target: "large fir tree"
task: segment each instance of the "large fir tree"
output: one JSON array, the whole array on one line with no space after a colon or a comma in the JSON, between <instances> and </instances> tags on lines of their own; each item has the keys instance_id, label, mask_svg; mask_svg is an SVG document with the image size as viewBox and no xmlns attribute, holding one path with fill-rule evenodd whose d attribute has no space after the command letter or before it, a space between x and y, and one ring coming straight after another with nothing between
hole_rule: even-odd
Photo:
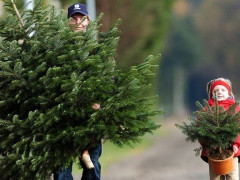
<instances>
[{"instance_id":1,"label":"large fir tree","mask_svg":"<svg viewBox=\"0 0 240 180\"><path fill-rule=\"evenodd\" d=\"M131 144L139 141L141 136L160 127L151 118L155 115L160 114L162 110L152 110L157 97L145 97L144 95L151 87L151 78L155 73L157 57L151 55L141 64L131 67L130 72L124 73L116 67L114 59L119 38L118 21L107 33L98 33L100 16L96 21L90 23L86 32L74 32L67 25L66 13L62 12L56 15L53 7L49 8L43 7L40 0L32 10L16 9L12 0L4 0L4 6L9 12L7 18L0 21L0 146L0 151L2 155L0 163L0 178L5 179L44 179L64 164L66 165L77 158L86 147L93 145L101 139L107 139L118 145ZM100 110L93 110L90 106L96 102L102 105Z\"/></svg>"}]
</instances>

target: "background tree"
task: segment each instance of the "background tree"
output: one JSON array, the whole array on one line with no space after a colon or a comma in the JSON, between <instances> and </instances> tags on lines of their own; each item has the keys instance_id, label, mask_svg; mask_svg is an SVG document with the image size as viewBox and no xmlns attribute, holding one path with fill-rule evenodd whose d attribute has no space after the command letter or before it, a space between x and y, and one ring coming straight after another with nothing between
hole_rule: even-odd
<instances>
[{"instance_id":1,"label":"background tree","mask_svg":"<svg viewBox=\"0 0 240 180\"><path fill-rule=\"evenodd\" d=\"M191 69L195 64L201 60L201 55L202 49L201 42L198 37L193 23L193 19L186 17L181 18L174 16L173 19L170 33L169 33L167 41L167 45L164 50L162 59L162 63L159 82L161 98L168 111L176 114L181 114L185 111L187 95L187 87L186 83L188 78L189 69Z\"/></svg>"},{"instance_id":2,"label":"background tree","mask_svg":"<svg viewBox=\"0 0 240 180\"><path fill-rule=\"evenodd\" d=\"M173 89L177 89L172 87L174 77L180 77L178 76L174 76L173 66L178 68L178 64L189 60L190 66L186 65L183 66L185 70L179 72L185 72L185 84L178 79L179 84L184 84L185 88L184 93L188 97L181 98L184 95L179 96L179 99L184 99L190 108L195 108L195 101L206 98L205 87L206 83L210 80L219 77L225 77L231 79L235 87L235 94L238 95L240 85L238 78L238 73L239 65L238 61L239 53L238 37L239 31L239 17L238 13L239 7L239 2L235 0L226 1L206 0L193 1L189 0L178 0L174 5L174 13L177 14L177 20L173 21L174 23L180 21L176 26L171 26L172 31L169 34L170 38L168 40L169 43L163 51L163 64L160 69L161 73L160 78L160 91L163 103L171 112L175 103L180 101L174 101L173 95L178 93L173 93ZM177 46L180 50L183 46L185 50L191 52L196 57L190 56L197 63L195 63L177 51L173 51ZM178 31L182 29L178 36L180 38L175 38L175 43L170 43L174 31ZM168 58L169 54L176 62L172 62L164 58ZM177 45L179 39L182 41L185 39L185 45L181 44ZM187 38L187 36L192 36L192 38ZM184 56L183 60L180 58ZM185 25L180 26L184 23Z\"/></svg>"},{"instance_id":3,"label":"background tree","mask_svg":"<svg viewBox=\"0 0 240 180\"><path fill-rule=\"evenodd\" d=\"M239 41L238 43L240 27L239 23L240 17L238 12L240 6L239 1L235 0L226 1L222 0L219 1L215 0L211 0L209 1L203 1L195 16L196 20L196 24L199 31L205 42L206 50L206 58L213 66L217 67L222 75L227 77L231 79L236 86L236 92L239 92L240 89L238 75L239 66L238 59L240 55L239 48Z\"/></svg>"},{"instance_id":4,"label":"background tree","mask_svg":"<svg viewBox=\"0 0 240 180\"><path fill-rule=\"evenodd\" d=\"M239 29L239 23L238 25L239 17L238 13L239 7L239 2L235 0L225 1L205 0L197 1L198 5L197 6L193 5L189 14L194 20L194 24L197 32L201 38L202 42L204 46L203 57L200 63L199 63L191 69L189 70L188 87L188 95L190 96L189 103L189 108L194 108L195 101L202 99L207 97L205 90L206 83L210 80L215 78L222 77L229 78L233 82L235 91L236 98L239 94L239 88L240 86L238 76L238 71L239 67L238 63L239 51L238 39Z\"/></svg>"},{"instance_id":5,"label":"background tree","mask_svg":"<svg viewBox=\"0 0 240 180\"><path fill-rule=\"evenodd\" d=\"M98 12L104 12L104 16L103 21L104 26L102 28L104 32L117 18L122 18L123 24L119 26L122 33L121 38L118 49L119 65L126 68L131 65L135 65L142 61L144 56L145 58L149 53L153 54L157 54L161 52L163 45L165 41L165 37L167 32L170 19L169 20L172 6L174 1L170 0L161 1L157 0L148 1L142 0L134 0L130 1L126 0L99 0L97 2Z\"/></svg>"}]
</instances>

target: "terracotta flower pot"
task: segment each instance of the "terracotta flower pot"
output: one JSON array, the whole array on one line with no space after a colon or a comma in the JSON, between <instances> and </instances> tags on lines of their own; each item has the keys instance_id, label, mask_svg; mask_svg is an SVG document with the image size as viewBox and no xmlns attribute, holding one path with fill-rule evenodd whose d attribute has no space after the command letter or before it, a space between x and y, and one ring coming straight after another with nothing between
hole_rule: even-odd
<instances>
[{"instance_id":1,"label":"terracotta flower pot","mask_svg":"<svg viewBox=\"0 0 240 180\"><path fill-rule=\"evenodd\" d=\"M233 160L234 152L229 158L222 160L215 160L209 157L208 158L210 161L214 171L216 174L221 175L229 174L233 169Z\"/></svg>"}]
</instances>

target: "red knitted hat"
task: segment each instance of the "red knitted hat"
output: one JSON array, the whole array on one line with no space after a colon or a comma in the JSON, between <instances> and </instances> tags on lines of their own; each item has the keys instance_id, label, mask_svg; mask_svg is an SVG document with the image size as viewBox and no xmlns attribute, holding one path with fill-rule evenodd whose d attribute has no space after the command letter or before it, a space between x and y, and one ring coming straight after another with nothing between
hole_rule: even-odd
<instances>
[{"instance_id":1,"label":"red knitted hat","mask_svg":"<svg viewBox=\"0 0 240 180\"><path fill-rule=\"evenodd\" d=\"M223 81L219 80L215 81L214 81L211 86L211 95L210 95L212 98L214 88L218 85L221 85L225 87L228 91L229 95L231 95L231 88L229 84Z\"/></svg>"}]
</instances>

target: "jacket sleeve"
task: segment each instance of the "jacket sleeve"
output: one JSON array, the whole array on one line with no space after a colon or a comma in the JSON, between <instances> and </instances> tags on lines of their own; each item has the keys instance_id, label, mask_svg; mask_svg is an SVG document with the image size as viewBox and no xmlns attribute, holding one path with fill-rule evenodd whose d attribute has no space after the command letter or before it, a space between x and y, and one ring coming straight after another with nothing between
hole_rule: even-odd
<instances>
[{"instance_id":1,"label":"jacket sleeve","mask_svg":"<svg viewBox=\"0 0 240 180\"><path fill-rule=\"evenodd\" d=\"M240 147L240 133L237 138L234 140L233 145L236 145L239 149Z\"/></svg>"},{"instance_id":2,"label":"jacket sleeve","mask_svg":"<svg viewBox=\"0 0 240 180\"><path fill-rule=\"evenodd\" d=\"M236 145L240 150L240 133L237 138L234 140L233 145ZM240 106L237 106L236 109L236 113L240 111ZM239 121L240 123L240 118Z\"/></svg>"}]
</instances>

